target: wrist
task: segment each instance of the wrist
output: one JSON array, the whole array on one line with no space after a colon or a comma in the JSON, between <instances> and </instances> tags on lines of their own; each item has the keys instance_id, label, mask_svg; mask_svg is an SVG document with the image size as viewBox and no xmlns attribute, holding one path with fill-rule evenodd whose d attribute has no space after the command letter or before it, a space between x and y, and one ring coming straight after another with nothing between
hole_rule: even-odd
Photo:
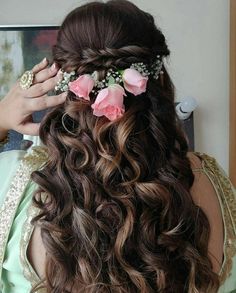
<instances>
[{"instance_id":1,"label":"wrist","mask_svg":"<svg viewBox=\"0 0 236 293\"><path fill-rule=\"evenodd\" d=\"M9 132L8 131L6 132L0 132L0 148L4 146L4 145L8 143L9 139Z\"/></svg>"},{"instance_id":2,"label":"wrist","mask_svg":"<svg viewBox=\"0 0 236 293\"><path fill-rule=\"evenodd\" d=\"M8 130L6 129L4 129L0 127L0 141L2 141L8 134Z\"/></svg>"},{"instance_id":3,"label":"wrist","mask_svg":"<svg viewBox=\"0 0 236 293\"><path fill-rule=\"evenodd\" d=\"M0 141L5 137L6 137L10 129L9 128L5 128L7 127L4 122L4 116L6 115L3 115L4 111L4 107L2 107L3 100L0 100L0 119L1 117L0 124ZM3 110L3 114L2 112Z\"/></svg>"}]
</instances>

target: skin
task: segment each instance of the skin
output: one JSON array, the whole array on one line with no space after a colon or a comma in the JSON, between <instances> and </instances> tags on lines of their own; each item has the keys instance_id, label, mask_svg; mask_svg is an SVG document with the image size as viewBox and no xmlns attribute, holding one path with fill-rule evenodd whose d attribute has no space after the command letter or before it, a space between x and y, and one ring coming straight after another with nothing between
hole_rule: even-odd
<instances>
[{"instance_id":1,"label":"skin","mask_svg":"<svg viewBox=\"0 0 236 293\"><path fill-rule=\"evenodd\" d=\"M0 142L7 134L8 130L14 130L22 134L33 135L37 136L39 132L40 123L32 123L32 113L62 104L66 100L67 93L63 93L55 96L48 96L47 93L54 88L57 82L62 78L62 74L55 64L48 68L48 62L46 58L36 65L32 70L34 74L34 80L33 84L30 88L25 90L20 87L19 81L13 86L9 92L0 102Z\"/></svg>"}]
</instances>

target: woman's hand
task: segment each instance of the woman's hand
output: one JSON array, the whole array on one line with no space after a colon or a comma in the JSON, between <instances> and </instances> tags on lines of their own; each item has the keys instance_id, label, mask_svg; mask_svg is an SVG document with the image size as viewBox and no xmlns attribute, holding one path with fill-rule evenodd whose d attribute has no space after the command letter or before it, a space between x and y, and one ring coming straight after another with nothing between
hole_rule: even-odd
<instances>
[{"instance_id":1,"label":"woman's hand","mask_svg":"<svg viewBox=\"0 0 236 293\"><path fill-rule=\"evenodd\" d=\"M0 102L0 136L3 136L3 133L11 129L23 134L32 135L38 135L39 131L40 123L33 123L32 114L33 112L42 110L59 105L65 101L67 93L54 96L48 96L47 93L54 88L57 82L62 78L62 74L54 63L49 69L46 57L42 62L34 66L32 70L34 77L33 85L29 89L23 90L18 82L13 86L9 92Z\"/></svg>"}]
</instances>

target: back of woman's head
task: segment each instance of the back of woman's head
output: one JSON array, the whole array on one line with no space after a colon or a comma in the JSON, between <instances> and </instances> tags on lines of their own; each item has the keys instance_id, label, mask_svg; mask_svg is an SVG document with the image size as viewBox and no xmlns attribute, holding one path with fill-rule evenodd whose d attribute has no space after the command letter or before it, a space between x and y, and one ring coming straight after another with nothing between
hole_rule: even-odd
<instances>
[{"instance_id":1,"label":"back of woman's head","mask_svg":"<svg viewBox=\"0 0 236 293\"><path fill-rule=\"evenodd\" d=\"M163 34L154 26L154 20L152 16L140 10L133 4L129 2L121 0L122 1L110 1L106 4L98 2L94 2L78 8L71 12L66 18L59 32L57 44L54 49L54 57L56 62L64 69L73 68L77 69L79 73L88 72L96 70L108 69L111 67L121 68L129 65L133 62L140 61L151 61L156 58L156 55L167 56L169 53Z\"/></svg>"},{"instance_id":2,"label":"back of woman's head","mask_svg":"<svg viewBox=\"0 0 236 293\"><path fill-rule=\"evenodd\" d=\"M43 242L47 251L46 276L44 284L49 292L73 292L94 292L215 292L218 287L218 280L212 269L208 254L209 224L205 215L193 202L189 190L193 182L193 175L186 154L188 148L187 143L180 129L175 112L173 86L163 63L161 77L157 78L149 75L146 91L136 96L127 91L124 100L125 111L123 116L110 122L105 116L99 117L94 115L91 106L97 95L92 93L89 100L80 99L70 90L65 104L51 110L43 120L40 130L40 137L48 149L49 158L44 168L33 173L32 178L40 186L33 202L42 210L34 224L40 219ZM129 68L132 64L142 62L148 66L152 65L158 56L162 60L170 54L164 37L160 30L155 26L153 17L137 8L134 4L124 0L113 0L106 3L94 2L75 9L65 19L59 31L57 42L53 50L54 61L66 72L76 71L76 75L98 73L99 80L103 80L109 69L122 70ZM39 194L46 191L46 199Z\"/></svg>"}]
</instances>

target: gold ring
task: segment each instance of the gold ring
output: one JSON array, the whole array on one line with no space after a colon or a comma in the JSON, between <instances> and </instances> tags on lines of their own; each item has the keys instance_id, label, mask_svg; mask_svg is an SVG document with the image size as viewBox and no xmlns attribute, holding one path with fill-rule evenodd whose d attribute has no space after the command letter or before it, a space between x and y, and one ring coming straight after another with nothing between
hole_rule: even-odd
<instances>
[{"instance_id":1,"label":"gold ring","mask_svg":"<svg viewBox=\"0 0 236 293\"><path fill-rule=\"evenodd\" d=\"M31 71L27 71L21 76L20 81L20 87L23 89L27 89L31 87L29 86L31 86L33 82L34 76L33 72L30 70Z\"/></svg>"}]
</instances>

